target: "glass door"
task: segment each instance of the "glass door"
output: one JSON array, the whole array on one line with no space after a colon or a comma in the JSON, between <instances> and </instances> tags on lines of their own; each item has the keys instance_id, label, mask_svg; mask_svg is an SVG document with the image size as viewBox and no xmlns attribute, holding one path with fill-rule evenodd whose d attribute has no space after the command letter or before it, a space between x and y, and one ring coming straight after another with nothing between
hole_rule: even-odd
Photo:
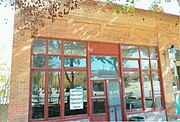
<instances>
[{"instance_id":1,"label":"glass door","mask_svg":"<svg viewBox=\"0 0 180 122\"><path fill-rule=\"evenodd\" d=\"M92 94L91 98L92 102L92 121L107 121L108 117L107 101L106 89L106 85L105 80L101 80L100 79L96 80L91 80L92 86L93 90L92 88L92 93L90 94Z\"/></svg>"},{"instance_id":2,"label":"glass door","mask_svg":"<svg viewBox=\"0 0 180 122\"><path fill-rule=\"evenodd\" d=\"M120 95L121 97L120 88L120 84L119 80L106 80L107 88L107 94L108 102L109 116L109 120L112 121L122 121L122 117L121 104L121 99Z\"/></svg>"}]
</instances>

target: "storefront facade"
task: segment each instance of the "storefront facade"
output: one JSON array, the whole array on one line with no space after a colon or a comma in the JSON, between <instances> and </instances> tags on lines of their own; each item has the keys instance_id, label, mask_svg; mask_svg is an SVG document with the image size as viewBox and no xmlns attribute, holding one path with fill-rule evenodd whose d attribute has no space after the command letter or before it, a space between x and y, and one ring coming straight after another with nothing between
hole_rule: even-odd
<instances>
[{"instance_id":1,"label":"storefront facade","mask_svg":"<svg viewBox=\"0 0 180 122\"><path fill-rule=\"evenodd\" d=\"M52 23L47 19L47 23L43 29L39 30L38 35L28 32L22 37L15 32L14 39L13 52L13 57L9 112L9 121L50 121L73 120L96 121L119 121L128 120L133 116L140 116L145 118L145 120L156 120L163 121L175 119L175 107L173 97L174 97L172 80L167 77L168 70L163 70L169 65L168 58L163 57L162 53L170 43L170 39L173 39L172 43L179 44L179 36L177 36L179 31L179 17L154 13L149 13L146 11L138 10L134 13L123 15L115 15L110 8L105 14L101 10L100 14L94 15L94 9L104 6L105 3L89 2L82 5L83 13L79 10ZM166 25L171 27L171 31L176 34L169 36L169 32L163 29ZM111 8L116 7L112 5L105 5ZM171 17L170 21L163 19ZM24 61L19 65L18 60ZM150 18L151 14L155 18ZM84 11L87 9L91 11Z\"/></svg>"},{"instance_id":2,"label":"storefront facade","mask_svg":"<svg viewBox=\"0 0 180 122\"><path fill-rule=\"evenodd\" d=\"M105 121L109 120L114 121L119 121L126 120L126 113L130 112L157 111L165 111L165 104L163 95L162 80L160 73L158 53L158 48L149 46L125 45L110 43L87 42L77 41L71 41L58 39L40 38L35 38L33 41L31 57L31 90L30 94L31 98L30 103L30 120L46 120L53 119L61 120L76 119L82 118L94 121Z\"/></svg>"}]
</instances>

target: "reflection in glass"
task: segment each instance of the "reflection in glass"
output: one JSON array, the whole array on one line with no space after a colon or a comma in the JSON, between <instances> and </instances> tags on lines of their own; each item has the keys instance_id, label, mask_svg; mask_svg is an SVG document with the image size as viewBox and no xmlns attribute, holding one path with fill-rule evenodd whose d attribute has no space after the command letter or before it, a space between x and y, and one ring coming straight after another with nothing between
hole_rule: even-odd
<instances>
[{"instance_id":1,"label":"reflection in glass","mask_svg":"<svg viewBox=\"0 0 180 122\"><path fill-rule=\"evenodd\" d=\"M91 70L92 76L118 76L118 58L114 56L92 56L91 59Z\"/></svg>"},{"instance_id":2,"label":"reflection in glass","mask_svg":"<svg viewBox=\"0 0 180 122\"><path fill-rule=\"evenodd\" d=\"M45 68L46 66L46 56L33 56L33 68Z\"/></svg>"},{"instance_id":3,"label":"reflection in glass","mask_svg":"<svg viewBox=\"0 0 180 122\"><path fill-rule=\"evenodd\" d=\"M150 72L142 72L142 78L144 86L144 91L146 106L146 108L153 108L152 92L151 85L150 76Z\"/></svg>"},{"instance_id":4,"label":"reflection in glass","mask_svg":"<svg viewBox=\"0 0 180 122\"><path fill-rule=\"evenodd\" d=\"M61 66L61 60L60 56L49 56L48 59L48 67L51 68L60 68Z\"/></svg>"},{"instance_id":5,"label":"reflection in glass","mask_svg":"<svg viewBox=\"0 0 180 122\"><path fill-rule=\"evenodd\" d=\"M67 67L86 67L86 58L65 58L64 61L64 66Z\"/></svg>"},{"instance_id":6,"label":"reflection in glass","mask_svg":"<svg viewBox=\"0 0 180 122\"><path fill-rule=\"evenodd\" d=\"M105 113L105 100L103 99L93 99L93 114L104 113Z\"/></svg>"},{"instance_id":7,"label":"reflection in glass","mask_svg":"<svg viewBox=\"0 0 180 122\"><path fill-rule=\"evenodd\" d=\"M137 109L142 108L141 90L139 78L139 73L135 72L124 72L124 79L125 87L126 103L126 110Z\"/></svg>"},{"instance_id":8,"label":"reflection in glass","mask_svg":"<svg viewBox=\"0 0 180 122\"><path fill-rule=\"evenodd\" d=\"M123 60L122 62L123 68L139 68L138 60Z\"/></svg>"},{"instance_id":9,"label":"reflection in glass","mask_svg":"<svg viewBox=\"0 0 180 122\"><path fill-rule=\"evenodd\" d=\"M58 40L50 40L48 43L48 53L51 54L60 54L60 50L61 48L60 45L61 47L61 42Z\"/></svg>"},{"instance_id":10,"label":"reflection in glass","mask_svg":"<svg viewBox=\"0 0 180 122\"><path fill-rule=\"evenodd\" d=\"M157 58L157 53L155 48L150 48L150 58L153 59Z\"/></svg>"},{"instance_id":11,"label":"reflection in glass","mask_svg":"<svg viewBox=\"0 0 180 122\"><path fill-rule=\"evenodd\" d=\"M66 41L65 43L64 41L64 54L67 55L73 55L86 56L86 43L84 42L70 42Z\"/></svg>"},{"instance_id":12,"label":"reflection in glass","mask_svg":"<svg viewBox=\"0 0 180 122\"><path fill-rule=\"evenodd\" d=\"M97 96L104 95L104 82L93 82L93 96Z\"/></svg>"},{"instance_id":13,"label":"reflection in glass","mask_svg":"<svg viewBox=\"0 0 180 122\"><path fill-rule=\"evenodd\" d=\"M118 107L113 108L115 107L111 108L109 108L110 117L110 121L113 122L117 121L118 122L122 121L122 115L121 106L116 106ZM116 117L117 117L117 118L116 119Z\"/></svg>"},{"instance_id":14,"label":"reflection in glass","mask_svg":"<svg viewBox=\"0 0 180 122\"><path fill-rule=\"evenodd\" d=\"M38 72L32 72L32 93L31 108L31 118L34 119L40 119L44 118L44 101L45 93L44 95L45 89L44 91L45 85L45 72L41 72L37 71Z\"/></svg>"},{"instance_id":15,"label":"reflection in glass","mask_svg":"<svg viewBox=\"0 0 180 122\"><path fill-rule=\"evenodd\" d=\"M48 117L60 117L60 84L59 86L60 82L60 72L49 72L48 77Z\"/></svg>"},{"instance_id":16,"label":"reflection in glass","mask_svg":"<svg viewBox=\"0 0 180 122\"><path fill-rule=\"evenodd\" d=\"M44 39L34 39L33 44L33 54L45 54L46 52L46 40Z\"/></svg>"},{"instance_id":17,"label":"reflection in glass","mask_svg":"<svg viewBox=\"0 0 180 122\"><path fill-rule=\"evenodd\" d=\"M151 62L151 69L158 69L158 64L157 60L153 60L149 61Z\"/></svg>"},{"instance_id":18,"label":"reflection in glass","mask_svg":"<svg viewBox=\"0 0 180 122\"><path fill-rule=\"evenodd\" d=\"M121 47L122 51L122 57L125 58L139 58L138 49L137 47L133 46L123 46Z\"/></svg>"},{"instance_id":19,"label":"reflection in glass","mask_svg":"<svg viewBox=\"0 0 180 122\"><path fill-rule=\"evenodd\" d=\"M112 82L108 82L107 87L108 91L107 89L108 93L108 98L109 106L118 105L122 104L121 103L120 98L120 88L119 90L120 86L119 88L120 84L119 86L119 81L114 81Z\"/></svg>"},{"instance_id":20,"label":"reflection in glass","mask_svg":"<svg viewBox=\"0 0 180 122\"><path fill-rule=\"evenodd\" d=\"M149 69L149 60L141 60L141 68L144 69Z\"/></svg>"},{"instance_id":21,"label":"reflection in glass","mask_svg":"<svg viewBox=\"0 0 180 122\"><path fill-rule=\"evenodd\" d=\"M141 58L149 58L148 52L148 48L141 47L140 50L140 54Z\"/></svg>"},{"instance_id":22,"label":"reflection in glass","mask_svg":"<svg viewBox=\"0 0 180 122\"><path fill-rule=\"evenodd\" d=\"M176 61L180 61L180 48L177 48L176 51L175 55Z\"/></svg>"},{"instance_id":23,"label":"reflection in glass","mask_svg":"<svg viewBox=\"0 0 180 122\"><path fill-rule=\"evenodd\" d=\"M86 73L84 72L77 72L73 71L71 72L64 72L64 79L65 77L64 82L64 92L65 90L64 96L64 100L65 112L65 116L75 115L82 114L87 114L87 90L86 77ZM71 110L70 107L70 96L71 98L70 91L72 89L83 89L84 96L82 97L84 98L83 101L84 101L83 104L83 109L75 109Z\"/></svg>"},{"instance_id":24,"label":"reflection in glass","mask_svg":"<svg viewBox=\"0 0 180 122\"><path fill-rule=\"evenodd\" d=\"M156 103L156 107L159 108L163 107L162 106L162 101L160 87L159 75L158 72L152 72L152 76L154 91L154 95Z\"/></svg>"}]
</instances>

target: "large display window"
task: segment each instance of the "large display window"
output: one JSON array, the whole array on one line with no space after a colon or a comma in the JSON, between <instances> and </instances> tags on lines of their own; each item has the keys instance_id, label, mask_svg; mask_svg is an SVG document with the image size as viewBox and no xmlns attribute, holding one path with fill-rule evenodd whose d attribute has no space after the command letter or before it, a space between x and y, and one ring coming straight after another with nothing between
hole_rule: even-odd
<instances>
[{"instance_id":1,"label":"large display window","mask_svg":"<svg viewBox=\"0 0 180 122\"><path fill-rule=\"evenodd\" d=\"M126 120L125 116L127 112L132 113L130 112L154 111L163 109L162 81L157 47L128 45L89 42L43 38L35 38L32 43L31 58L30 105L30 120L34 121L63 120L72 120L81 119L100 120L104 121L111 120L117 121Z\"/></svg>"}]
</instances>

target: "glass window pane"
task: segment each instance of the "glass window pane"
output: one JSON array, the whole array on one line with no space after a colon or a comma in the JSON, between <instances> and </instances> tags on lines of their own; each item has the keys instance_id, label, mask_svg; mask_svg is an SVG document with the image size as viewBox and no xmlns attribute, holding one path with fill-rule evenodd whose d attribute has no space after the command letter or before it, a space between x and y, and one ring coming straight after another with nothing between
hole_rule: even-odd
<instances>
[{"instance_id":1,"label":"glass window pane","mask_svg":"<svg viewBox=\"0 0 180 122\"><path fill-rule=\"evenodd\" d=\"M148 52L148 48L140 48L140 54L141 58L149 58Z\"/></svg>"},{"instance_id":2,"label":"glass window pane","mask_svg":"<svg viewBox=\"0 0 180 122\"><path fill-rule=\"evenodd\" d=\"M70 42L66 41L68 42L64 42L64 54L67 55L73 55L86 56L86 43L84 42Z\"/></svg>"},{"instance_id":3,"label":"glass window pane","mask_svg":"<svg viewBox=\"0 0 180 122\"><path fill-rule=\"evenodd\" d=\"M93 114L104 113L105 113L105 100L103 99L93 99Z\"/></svg>"},{"instance_id":4,"label":"glass window pane","mask_svg":"<svg viewBox=\"0 0 180 122\"><path fill-rule=\"evenodd\" d=\"M93 96L99 96L104 95L104 82L93 82Z\"/></svg>"},{"instance_id":5,"label":"glass window pane","mask_svg":"<svg viewBox=\"0 0 180 122\"><path fill-rule=\"evenodd\" d=\"M61 42L58 40L50 40L48 43L48 53L51 54L60 54L61 50Z\"/></svg>"},{"instance_id":6,"label":"glass window pane","mask_svg":"<svg viewBox=\"0 0 180 122\"><path fill-rule=\"evenodd\" d=\"M33 56L33 68L45 68L46 66L46 56Z\"/></svg>"},{"instance_id":7,"label":"glass window pane","mask_svg":"<svg viewBox=\"0 0 180 122\"><path fill-rule=\"evenodd\" d=\"M161 94L160 85L159 76L158 72L153 72L152 75L153 84L154 90L154 95L156 103L156 107L159 108L163 107L162 106L162 101Z\"/></svg>"},{"instance_id":8,"label":"glass window pane","mask_svg":"<svg viewBox=\"0 0 180 122\"><path fill-rule=\"evenodd\" d=\"M67 67L86 67L86 58L65 58L64 61L64 66Z\"/></svg>"},{"instance_id":9,"label":"glass window pane","mask_svg":"<svg viewBox=\"0 0 180 122\"><path fill-rule=\"evenodd\" d=\"M44 39L34 39L33 44L33 54L45 54L46 52L46 40Z\"/></svg>"},{"instance_id":10,"label":"glass window pane","mask_svg":"<svg viewBox=\"0 0 180 122\"><path fill-rule=\"evenodd\" d=\"M121 105L119 104L121 104L120 97L121 96L120 89L119 81L112 81L114 82L110 81L112 82L109 81L107 84L107 88L108 100L109 104L108 102L109 106Z\"/></svg>"},{"instance_id":11,"label":"glass window pane","mask_svg":"<svg viewBox=\"0 0 180 122\"><path fill-rule=\"evenodd\" d=\"M61 60L60 56L49 56L48 59L48 67L51 68L60 68L61 66Z\"/></svg>"},{"instance_id":12,"label":"glass window pane","mask_svg":"<svg viewBox=\"0 0 180 122\"><path fill-rule=\"evenodd\" d=\"M134 46L123 46L121 47L122 51L122 57L125 58L139 58L138 48Z\"/></svg>"},{"instance_id":13,"label":"glass window pane","mask_svg":"<svg viewBox=\"0 0 180 122\"><path fill-rule=\"evenodd\" d=\"M180 48L177 48L176 51L175 55L176 61L180 61Z\"/></svg>"},{"instance_id":14,"label":"glass window pane","mask_svg":"<svg viewBox=\"0 0 180 122\"><path fill-rule=\"evenodd\" d=\"M153 108L152 92L150 77L150 72L142 72L142 76L144 87L144 91L146 106L146 108Z\"/></svg>"},{"instance_id":15,"label":"glass window pane","mask_svg":"<svg viewBox=\"0 0 180 122\"><path fill-rule=\"evenodd\" d=\"M139 68L138 60L123 60L122 62L123 68Z\"/></svg>"},{"instance_id":16,"label":"glass window pane","mask_svg":"<svg viewBox=\"0 0 180 122\"><path fill-rule=\"evenodd\" d=\"M144 69L149 69L149 60L141 60L141 68Z\"/></svg>"},{"instance_id":17,"label":"glass window pane","mask_svg":"<svg viewBox=\"0 0 180 122\"><path fill-rule=\"evenodd\" d=\"M153 59L157 58L157 53L155 48L150 48L150 58Z\"/></svg>"},{"instance_id":18,"label":"glass window pane","mask_svg":"<svg viewBox=\"0 0 180 122\"><path fill-rule=\"evenodd\" d=\"M158 64L157 60L153 60L149 61L151 62L151 69L158 69Z\"/></svg>"},{"instance_id":19,"label":"glass window pane","mask_svg":"<svg viewBox=\"0 0 180 122\"><path fill-rule=\"evenodd\" d=\"M126 110L130 110L143 108L142 107L142 103L141 90L139 78L139 73L135 72L124 72L124 79L125 87L126 103Z\"/></svg>"},{"instance_id":20,"label":"glass window pane","mask_svg":"<svg viewBox=\"0 0 180 122\"><path fill-rule=\"evenodd\" d=\"M118 76L118 58L113 56L92 56L91 59L91 70L92 76Z\"/></svg>"},{"instance_id":21,"label":"glass window pane","mask_svg":"<svg viewBox=\"0 0 180 122\"><path fill-rule=\"evenodd\" d=\"M44 118L44 103L45 93L44 95L45 91L45 72L41 72L37 71L38 72L32 72L32 93L31 108L32 106L31 111L31 118L34 119L40 119Z\"/></svg>"},{"instance_id":22,"label":"glass window pane","mask_svg":"<svg viewBox=\"0 0 180 122\"><path fill-rule=\"evenodd\" d=\"M84 72L77 72L74 71L70 72L65 72L64 75L65 80L64 81L64 92L65 90L64 97L65 115L65 116L76 115L83 114L87 114L87 90L86 77L86 73Z\"/></svg>"},{"instance_id":23,"label":"glass window pane","mask_svg":"<svg viewBox=\"0 0 180 122\"><path fill-rule=\"evenodd\" d=\"M48 117L60 117L60 84L59 86L60 82L60 72L49 72L48 77Z\"/></svg>"}]
</instances>

